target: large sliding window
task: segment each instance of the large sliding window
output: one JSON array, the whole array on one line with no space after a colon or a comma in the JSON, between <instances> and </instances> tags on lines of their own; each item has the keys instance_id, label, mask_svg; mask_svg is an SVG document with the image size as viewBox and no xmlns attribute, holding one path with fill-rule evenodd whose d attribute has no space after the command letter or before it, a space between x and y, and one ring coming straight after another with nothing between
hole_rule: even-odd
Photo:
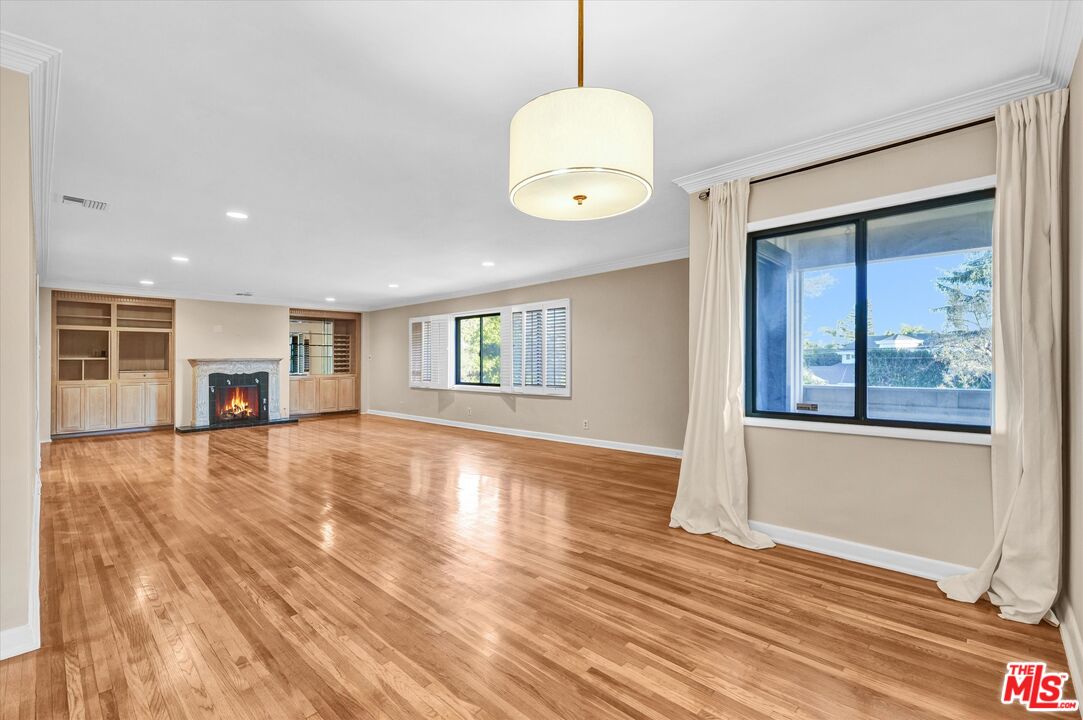
<instances>
[{"instance_id":1,"label":"large sliding window","mask_svg":"<svg viewBox=\"0 0 1083 720\"><path fill-rule=\"evenodd\" d=\"M496 386L501 385L501 313L456 317L456 384L463 385Z\"/></svg>"},{"instance_id":2,"label":"large sliding window","mask_svg":"<svg viewBox=\"0 0 1083 720\"><path fill-rule=\"evenodd\" d=\"M989 190L748 235L746 406L750 416L988 432L991 421L992 371L992 194Z\"/></svg>"}]
</instances>

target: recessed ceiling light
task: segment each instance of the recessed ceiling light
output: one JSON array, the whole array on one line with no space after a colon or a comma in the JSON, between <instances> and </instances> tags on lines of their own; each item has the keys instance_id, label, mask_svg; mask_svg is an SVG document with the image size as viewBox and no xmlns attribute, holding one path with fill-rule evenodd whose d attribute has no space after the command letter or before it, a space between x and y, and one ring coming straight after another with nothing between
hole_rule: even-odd
<instances>
[{"instance_id":1,"label":"recessed ceiling light","mask_svg":"<svg viewBox=\"0 0 1083 720\"><path fill-rule=\"evenodd\" d=\"M484 267L493 267L495 266L495 262L486 260L488 261L484 261L480 264Z\"/></svg>"},{"instance_id":2,"label":"recessed ceiling light","mask_svg":"<svg viewBox=\"0 0 1083 720\"><path fill-rule=\"evenodd\" d=\"M248 214L240 211L227 211L226 213L227 217L237 220L248 220Z\"/></svg>"},{"instance_id":3,"label":"recessed ceiling light","mask_svg":"<svg viewBox=\"0 0 1083 720\"><path fill-rule=\"evenodd\" d=\"M182 256L171 256L171 260L176 263L181 263L181 264L189 262L189 258Z\"/></svg>"},{"instance_id":4,"label":"recessed ceiling light","mask_svg":"<svg viewBox=\"0 0 1083 720\"><path fill-rule=\"evenodd\" d=\"M335 302L335 298L333 297L327 297L326 296L325 301L331 303Z\"/></svg>"},{"instance_id":5,"label":"recessed ceiling light","mask_svg":"<svg viewBox=\"0 0 1083 720\"><path fill-rule=\"evenodd\" d=\"M395 283L390 283L388 286L389 288L394 289L399 288L399 284Z\"/></svg>"},{"instance_id":6,"label":"recessed ceiling light","mask_svg":"<svg viewBox=\"0 0 1083 720\"><path fill-rule=\"evenodd\" d=\"M152 280L151 280L144 279L139 281L140 284L146 286L150 286L154 285L154 281Z\"/></svg>"}]
</instances>

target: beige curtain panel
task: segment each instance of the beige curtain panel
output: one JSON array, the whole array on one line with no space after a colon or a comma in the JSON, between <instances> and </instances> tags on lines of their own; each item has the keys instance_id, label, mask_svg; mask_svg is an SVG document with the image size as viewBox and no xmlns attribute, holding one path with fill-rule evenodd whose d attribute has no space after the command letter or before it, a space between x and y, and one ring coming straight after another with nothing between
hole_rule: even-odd
<instances>
[{"instance_id":1,"label":"beige curtain panel","mask_svg":"<svg viewBox=\"0 0 1083 720\"><path fill-rule=\"evenodd\" d=\"M942 580L938 586L952 599L973 603L986 592L1005 619L1034 624L1044 619L1057 624L1051 609L1059 591L1061 556L1062 508L1062 297L1063 291L1062 162L1063 128L1068 105L1067 89L1031 97L1003 106L996 113L997 145L997 182L993 242L994 421L992 431L992 477L995 538L990 554L975 572Z\"/></svg>"},{"instance_id":2,"label":"beige curtain panel","mask_svg":"<svg viewBox=\"0 0 1083 720\"><path fill-rule=\"evenodd\" d=\"M715 534L746 548L767 548L775 545L766 535L749 529L747 508L748 478L744 439L743 372L745 258L749 180L745 179L712 186L708 200L709 240L689 410L678 489L669 524L697 534Z\"/></svg>"}]
</instances>

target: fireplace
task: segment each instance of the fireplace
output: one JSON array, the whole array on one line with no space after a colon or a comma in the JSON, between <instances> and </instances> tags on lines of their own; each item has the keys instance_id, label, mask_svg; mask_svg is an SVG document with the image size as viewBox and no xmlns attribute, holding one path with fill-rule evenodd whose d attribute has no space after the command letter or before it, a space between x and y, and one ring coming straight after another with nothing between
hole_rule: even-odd
<instances>
[{"instance_id":1,"label":"fireplace","mask_svg":"<svg viewBox=\"0 0 1083 720\"><path fill-rule=\"evenodd\" d=\"M269 380L269 372L228 374L224 373L210 373L208 377L208 397L209 425L214 426L265 423L269 420L268 396Z\"/></svg>"}]
</instances>

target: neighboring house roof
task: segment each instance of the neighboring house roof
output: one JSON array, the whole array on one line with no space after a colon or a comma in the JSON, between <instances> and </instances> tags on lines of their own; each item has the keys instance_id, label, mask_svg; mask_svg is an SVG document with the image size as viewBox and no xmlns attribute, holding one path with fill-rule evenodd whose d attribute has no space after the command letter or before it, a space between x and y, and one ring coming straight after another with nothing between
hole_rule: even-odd
<instances>
[{"instance_id":1,"label":"neighboring house roof","mask_svg":"<svg viewBox=\"0 0 1083 720\"><path fill-rule=\"evenodd\" d=\"M883 338L883 339L874 341L877 346L883 348L908 349L919 347L924 344L924 340L920 338L904 334L895 334Z\"/></svg>"},{"instance_id":2,"label":"neighboring house roof","mask_svg":"<svg viewBox=\"0 0 1083 720\"><path fill-rule=\"evenodd\" d=\"M855 365L842 363L825 366L811 366L807 368L809 372L822 380L829 385L852 385L855 381Z\"/></svg>"},{"instance_id":3,"label":"neighboring house roof","mask_svg":"<svg viewBox=\"0 0 1083 720\"><path fill-rule=\"evenodd\" d=\"M903 334L893 333L895 334L873 335L868 337L868 342L882 348L897 348L902 349L926 346L936 337L936 333L915 333ZM855 343L851 342L838 348L837 351L855 351Z\"/></svg>"}]
</instances>

